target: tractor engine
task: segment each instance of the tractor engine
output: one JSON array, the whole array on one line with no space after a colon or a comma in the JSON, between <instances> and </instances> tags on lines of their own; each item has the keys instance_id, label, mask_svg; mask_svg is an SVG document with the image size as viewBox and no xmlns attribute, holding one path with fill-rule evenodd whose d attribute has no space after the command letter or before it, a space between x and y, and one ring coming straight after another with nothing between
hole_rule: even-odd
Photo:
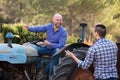
<instances>
[{"instance_id":1,"label":"tractor engine","mask_svg":"<svg viewBox=\"0 0 120 80\"><path fill-rule=\"evenodd\" d=\"M34 80L40 80L44 77L47 75L44 75L45 71L44 70L45 62L44 64L40 62L42 61L40 60L43 60L43 58L40 58L38 55L37 50L37 46L34 45L29 43L24 43L23 45L17 44L11 44L11 46L10 46L7 44L0 44L0 80L4 79L5 80L31 80L31 79ZM47 61L49 61L48 59Z\"/></svg>"}]
</instances>

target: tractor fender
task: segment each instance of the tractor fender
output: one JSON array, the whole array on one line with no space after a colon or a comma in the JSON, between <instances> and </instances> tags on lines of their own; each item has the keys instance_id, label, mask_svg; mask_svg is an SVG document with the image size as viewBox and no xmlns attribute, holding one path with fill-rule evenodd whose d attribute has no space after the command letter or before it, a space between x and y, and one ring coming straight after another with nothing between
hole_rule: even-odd
<instances>
[{"instance_id":1,"label":"tractor fender","mask_svg":"<svg viewBox=\"0 0 120 80\"><path fill-rule=\"evenodd\" d=\"M82 43L75 43L71 44L66 44L63 48L58 51L51 57L50 62L50 70L49 68L50 72L49 70L49 75L53 75L54 70L53 72L54 69L53 69L57 64L58 66L60 59L61 61L61 58L65 56L65 54L64 50L70 50L71 51L75 48L86 47L90 47L86 44Z\"/></svg>"},{"instance_id":2,"label":"tractor fender","mask_svg":"<svg viewBox=\"0 0 120 80\"><path fill-rule=\"evenodd\" d=\"M70 50L71 52L74 48L87 47L91 47L89 45L82 43L73 43L71 44L67 44L62 48L58 51L51 57L53 57L60 54L64 55L61 53L64 53L64 50Z\"/></svg>"},{"instance_id":3,"label":"tractor fender","mask_svg":"<svg viewBox=\"0 0 120 80\"><path fill-rule=\"evenodd\" d=\"M27 57L32 56L33 57L38 56L38 49L39 47L35 45L30 43L31 42L26 42L28 43L24 43L23 45L26 49L26 53Z\"/></svg>"}]
</instances>

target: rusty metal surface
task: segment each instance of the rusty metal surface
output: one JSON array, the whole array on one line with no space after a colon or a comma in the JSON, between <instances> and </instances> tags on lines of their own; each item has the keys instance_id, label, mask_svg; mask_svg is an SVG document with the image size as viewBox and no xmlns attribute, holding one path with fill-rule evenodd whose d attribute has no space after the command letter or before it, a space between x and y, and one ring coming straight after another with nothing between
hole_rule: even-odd
<instances>
[{"instance_id":1,"label":"rusty metal surface","mask_svg":"<svg viewBox=\"0 0 120 80\"><path fill-rule=\"evenodd\" d=\"M77 68L73 74L71 80L94 80L94 77L92 73L89 69L85 69L87 70L81 68Z\"/></svg>"}]
</instances>

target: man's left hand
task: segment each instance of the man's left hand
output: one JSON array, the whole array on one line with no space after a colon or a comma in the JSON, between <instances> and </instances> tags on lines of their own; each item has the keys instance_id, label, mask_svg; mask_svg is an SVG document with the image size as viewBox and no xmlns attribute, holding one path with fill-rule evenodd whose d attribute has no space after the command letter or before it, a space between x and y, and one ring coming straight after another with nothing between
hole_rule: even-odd
<instances>
[{"instance_id":1,"label":"man's left hand","mask_svg":"<svg viewBox=\"0 0 120 80\"><path fill-rule=\"evenodd\" d=\"M43 45L49 46L52 44L48 41L46 40L45 39L43 43L45 44Z\"/></svg>"}]
</instances>

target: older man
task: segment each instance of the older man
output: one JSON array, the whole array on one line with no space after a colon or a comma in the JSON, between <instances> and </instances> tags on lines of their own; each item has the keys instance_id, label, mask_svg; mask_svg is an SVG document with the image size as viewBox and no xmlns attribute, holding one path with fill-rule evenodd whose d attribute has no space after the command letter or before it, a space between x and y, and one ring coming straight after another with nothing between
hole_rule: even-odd
<instances>
[{"instance_id":1,"label":"older man","mask_svg":"<svg viewBox=\"0 0 120 80\"><path fill-rule=\"evenodd\" d=\"M61 15L57 13L57 14L54 15L52 21L52 23L49 23L45 25L39 26L27 26L29 25L25 26L26 29L32 32L46 32L46 36L47 34L46 38L47 39L43 41L45 42L43 42L45 46L46 47L40 47L38 50L38 54L41 55L47 54L48 55L53 55L56 51L57 50L61 48L65 45L67 38L67 33L66 29L62 26L62 23L63 19Z\"/></svg>"}]
</instances>

